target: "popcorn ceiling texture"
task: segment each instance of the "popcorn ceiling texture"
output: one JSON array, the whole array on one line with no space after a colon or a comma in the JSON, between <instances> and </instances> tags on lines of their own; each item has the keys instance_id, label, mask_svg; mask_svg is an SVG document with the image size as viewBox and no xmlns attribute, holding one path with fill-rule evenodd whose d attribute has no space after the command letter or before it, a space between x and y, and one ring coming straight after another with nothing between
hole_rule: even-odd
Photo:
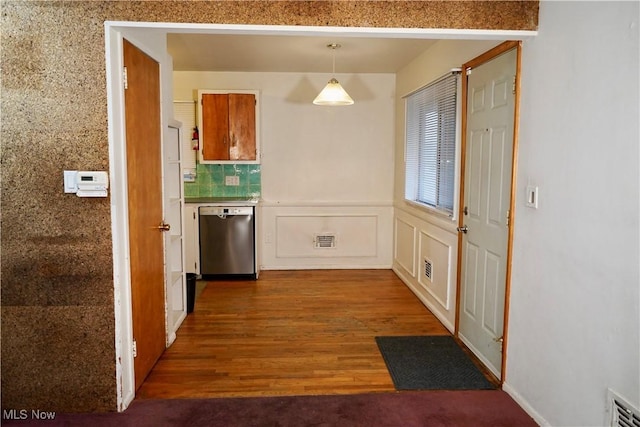
<instances>
[{"instance_id":1,"label":"popcorn ceiling texture","mask_svg":"<svg viewBox=\"0 0 640 427\"><path fill-rule=\"evenodd\" d=\"M2 77L0 101L2 182L1 187L2 397L2 409L34 409L54 411L116 411L116 384L113 268L109 199L80 199L62 192L62 170L109 170L107 118L104 21L145 21L322 26L500 29L537 30L538 2L516 1L234 1L3 1L0 5Z\"/></svg>"}]
</instances>

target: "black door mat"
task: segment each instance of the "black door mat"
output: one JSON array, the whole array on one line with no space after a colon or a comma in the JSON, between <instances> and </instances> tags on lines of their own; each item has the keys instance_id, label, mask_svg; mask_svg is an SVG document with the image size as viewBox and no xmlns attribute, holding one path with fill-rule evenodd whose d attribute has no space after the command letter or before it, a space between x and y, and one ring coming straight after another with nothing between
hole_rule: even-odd
<instances>
[{"instance_id":1,"label":"black door mat","mask_svg":"<svg viewBox=\"0 0 640 427\"><path fill-rule=\"evenodd\" d=\"M494 385L486 378L462 349L455 341L452 336L384 336L375 338L393 381L396 390L454 390L495 389Z\"/></svg>"}]
</instances>

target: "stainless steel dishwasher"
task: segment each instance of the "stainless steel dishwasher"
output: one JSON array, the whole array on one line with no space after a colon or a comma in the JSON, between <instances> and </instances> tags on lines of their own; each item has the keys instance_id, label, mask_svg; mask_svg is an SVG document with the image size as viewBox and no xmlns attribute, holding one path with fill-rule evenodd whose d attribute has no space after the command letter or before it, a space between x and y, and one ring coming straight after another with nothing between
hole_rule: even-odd
<instances>
[{"instance_id":1,"label":"stainless steel dishwasher","mask_svg":"<svg viewBox=\"0 0 640 427\"><path fill-rule=\"evenodd\" d=\"M232 207L213 206L199 208L200 272L204 279L208 276L217 276L240 275L256 277L255 244L255 230L254 207L250 206Z\"/></svg>"}]
</instances>

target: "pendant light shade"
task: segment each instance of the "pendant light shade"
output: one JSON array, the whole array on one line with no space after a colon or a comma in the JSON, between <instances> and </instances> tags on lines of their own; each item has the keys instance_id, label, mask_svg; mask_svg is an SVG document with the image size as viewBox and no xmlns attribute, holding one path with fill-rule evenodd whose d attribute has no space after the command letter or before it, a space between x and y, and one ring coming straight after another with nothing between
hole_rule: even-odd
<instances>
[{"instance_id":1,"label":"pendant light shade","mask_svg":"<svg viewBox=\"0 0 640 427\"><path fill-rule=\"evenodd\" d=\"M354 104L354 101L343 88L335 77L332 77L324 88L313 101L314 105L335 106L350 105ZM326 46L333 50L333 75L335 75L335 49L340 48L339 44L332 43Z\"/></svg>"},{"instance_id":2,"label":"pendant light shade","mask_svg":"<svg viewBox=\"0 0 640 427\"><path fill-rule=\"evenodd\" d=\"M332 78L325 87L314 100L312 104L319 105L327 105L331 106L348 105L354 104L353 100L334 77Z\"/></svg>"}]
</instances>

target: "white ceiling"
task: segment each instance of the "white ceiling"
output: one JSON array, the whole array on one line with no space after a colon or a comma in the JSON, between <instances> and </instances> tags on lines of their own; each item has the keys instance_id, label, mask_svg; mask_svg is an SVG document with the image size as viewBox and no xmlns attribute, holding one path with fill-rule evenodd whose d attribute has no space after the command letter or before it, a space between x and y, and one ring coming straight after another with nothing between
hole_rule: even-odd
<instances>
[{"instance_id":1,"label":"white ceiling","mask_svg":"<svg viewBox=\"0 0 640 427\"><path fill-rule=\"evenodd\" d=\"M333 51L326 46L331 43L338 43L342 47L336 50L336 73L395 73L437 41L436 39L363 37L349 37L329 35L315 36L212 34L187 33L171 33L167 35L169 53L173 58L174 71L221 71L330 73L332 69L332 59Z\"/></svg>"}]
</instances>

